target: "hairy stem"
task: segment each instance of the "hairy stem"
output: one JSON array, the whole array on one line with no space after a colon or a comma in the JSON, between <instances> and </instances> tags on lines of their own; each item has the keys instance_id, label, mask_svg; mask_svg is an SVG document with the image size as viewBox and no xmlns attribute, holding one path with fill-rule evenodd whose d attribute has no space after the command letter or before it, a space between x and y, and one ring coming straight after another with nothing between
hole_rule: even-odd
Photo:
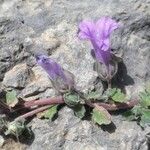
<instances>
[{"instance_id":1,"label":"hairy stem","mask_svg":"<svg viewBox=\"0 0 150 150\"><path fill-rule=\"evenodd\" d=\"M64 103L63 97L62 96L58 96L60 97L50 98L37 100L25 102L24 105L24 107L28 107L26 108L34 106L47 105L60 104Z\"/></svg>"}]
</instances>

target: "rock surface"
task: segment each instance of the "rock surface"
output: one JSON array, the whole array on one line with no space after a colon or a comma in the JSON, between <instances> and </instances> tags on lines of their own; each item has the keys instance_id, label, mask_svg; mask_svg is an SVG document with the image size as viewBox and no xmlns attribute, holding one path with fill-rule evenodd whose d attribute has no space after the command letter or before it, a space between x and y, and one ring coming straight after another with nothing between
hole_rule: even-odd
<instances>
[{"instance_id":1,"label":"rock surface","mask_svg":"<svg viewBox=\"0 0 150 150\"><path fill-rule=\"evenodd\" d=\"M40 98L44 97L48 97L54 95L53 93L55 93L53 89L52 90L52 86L50 80L48 76L43 70L43 69L38 66L36 66L32 68L33 73L34 75L33 79L21 92L19 96L20 97L24 98L26 100L31 100Z\"/></svg>"},{"instance_id":2,"label":"rock surface","mask_svg":"<svg viewBox=\"0 0 150 150\"><path fill-rule=\"evenodd\" d=\"M17 88L24 88L29 81L30 73L30 71L26 64L21 64L17 65L11 70L6 73L4 78L3 81L4 86L8 87Z\"/></svg>"},{"instance_id":3,"label":"rock surface","mask_svg":"<svg viewBox=\"0 0 150 150\"><path fill-rule=\"evenodd\" d=\"M147 150L148 148L146 144L146 139L145 135L150 131L150 128L148 128L144 131L134 122L125 121L121 116L115 116L113 117L113 121L115 125L111 125L107 127L103 126L102 128L99 127L94 125L91 121L83 120L82 121L75 117L72 110L69 108L63 108L59 113L57 119L53 122L36 119L33 120L32 125L32 129L34 132L36 137L32 144L27 150L40 150L45 148L48 150L54 149L59 150L78 150L76 149L83 150L138 150L136 149L143 150Z\"/></svg>"},{"instance_id":4,"label":"rock surface","mask_svg":"<svg viewBox=\"0 0 150 150\"><path fill-rule=\"evenodd\" d=\"M7 87L19 88L20 92L18 96L22 97L28 100L36 98L47 97L54 95L54 91L51 87L51 84L47 76L40 67L35 66L35 59L31 54L34 52L44 51L57 61L66 69L75 74L75 81L78 89L85 92L94 88L93 82L97 79L97 73L93 71L93 65L94 61L90 55L90 47L87 42L79 41L76 35L78 30L77 26L80 21L84 19L98 19L103 16L109 16L119 21L122 27L112 35L112 49L120 54L123 50L123 57L124 63L120 63L120 68L118 74L114 83L117 83L121 88L125 88L128 95L135 97L139 91L143 90L145 85L150 79L150 29L150 0L102 0L44 0L39 1L31 0L1 0L0 5L0 81ZM94 125L91 121L81 121L73 115L73 112L69 109L65 107L60 113L58 119L53 122L42 120L34 119L32 123L35 134L35 138L32 144L26 149L31 150L53 149L76 150L114 150L118 149L123 150L146 150L145 135L150 131L148 127L144 132L143 130L133 122L124 121L121 116L113 117L117 129L111 134ZM27 73L30 68L35 75L31 78L31 74ZM30 77L30 82L27 81ZM102 88L101 83L99 88Z\"/></svg>"}]
</instances>

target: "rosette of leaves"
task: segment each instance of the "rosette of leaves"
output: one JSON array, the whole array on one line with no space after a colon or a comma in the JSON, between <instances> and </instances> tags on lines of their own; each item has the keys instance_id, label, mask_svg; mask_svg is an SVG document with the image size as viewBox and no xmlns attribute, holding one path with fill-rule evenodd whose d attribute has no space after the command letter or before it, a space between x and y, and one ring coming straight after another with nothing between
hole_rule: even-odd
<instances>
[{"instance_id":1,"label":"rosette of leaves","mask_svg":"<svg viewBox=\"0 0 150 150\"><path fill-rule=\"evenodd\" d=\"M74 91L70 91L72 92L69 92L65 94L64 95L64 100L66 104L74 110L74 114L81 119L84 117L86 110L84 106L85 102L83 98L81 93Z\"/></svg>"}]
</instances>

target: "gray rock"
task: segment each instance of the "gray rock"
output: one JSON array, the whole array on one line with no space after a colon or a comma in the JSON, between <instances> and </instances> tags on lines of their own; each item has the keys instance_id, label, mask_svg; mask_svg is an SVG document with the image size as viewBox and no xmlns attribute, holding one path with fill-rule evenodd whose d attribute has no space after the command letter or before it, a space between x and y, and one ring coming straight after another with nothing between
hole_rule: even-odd
<instances>
[{"instance_id":1,"label":"gray rock","mask_svg":"<svg viewBox=\"0 0 150 150\"><path fill-rule=\"evenodd\" d=\"M112 45L114 50L118 50L122 51L122 49L124 54L123 57L124 65L122 64L120 65L120 69L118 78L118 82L125 86L126 90L129 95L134 95L134 97L138 93L143 90L144 87L146 82L148 82L149 78L150 72L149 68L147 67L150 61L150 54L149 45L150 47L149 39L147 36L149 33L148 27L150 15L148 14L143 15L135 14L134 15L134 20L133 18L127 22L126 20L126 18L124 21L124 14L122 17L120 16L115 17L123 20L121 21L126 23L120 33L117 33L118 38L120 42L119 43L114 41ZM116 35L115 34L114 39L115 41L116 37Z\"/></svg>"},{"instance_id":2,"label":"gray rock","mask_svg":"<svg viewBox=\"0 0 150 150\"><path fill-rule=\"evenodd\" d=\"M62 65L64 68L64 69L68 70L75 75L76 88L81 91L83 92L87 92L89 89L93 89L93 83L96 79L97 77L97 73L93 70L93 66L92 62L94 62L94 61L90 55L89 50L87 47L87 45L84 46L84 45L80 43L76 36L77 32L77 26L75 25L71 25L65 21L64 21L57 26L58 27L48 29L41 35L45 36L44 35L46 36L49 32L50 33L52 34L48 36L54 36L52 35L58 36L59 41L63 42L62 43L53 54L51 57L58 61L58 63ZM64 36L64 35L68 35L69 36ZM84 60L83 58L84 56Z\"/></svg>"},{"instance_id":3,"label":"gray rock","mask_svg":"<svg viewBox=\"0 0 150 150\"><path fill-rule=\"evenodd\" d=\"M35 67L35 60L31 54L36 51L41 51L45 50L48 54L64 67L75 75L75 80L78 90L85 92L94 88L93 82L97 79L97 73L93 71L93 65L94 61L90 54L90 47L87 42L79 41L77 37L78 25L79 22L84 19L98 19L103 16L109 16L120 22L123 26L112 35L112 49L119 54L124 53L123 58L124 63L119 64L119 71L113 82L120 87L125 89L128 95L136 97L138 92L143 90L145 83L150 80L150 49L149 51L150 43L149 44L150 36L149 23L150 17L150 5L149 0L106 0L83 0L45 0L41 1L29 0L11 0L11 2L7 0L2 0L0 4L0 80L3 80L4 75L7 75L15 65L26 62L32 69L35 74L32 81L26 85L24 89L20 91L20 96L27 100L38 98L53 96L55 93L47 76L40 67ZM71 149L76 150L88 149L92 150L117 150L115 149L124 150L144 150L148 149L145 140L145 136L150 130L148 126L144 132L135 122L124 121L121 116L113 116L113 121L116 126L116 130L113 132L110 127L109 132L103 131L100 127L96 126L90 121L81 121L73 115L73 112L66 107L60 111L58 119L52 122L36 119L33 120L32 127L35 134L35 139L28 149L40 150L44 149L69 150ZM101 82L95 87L103 90ZM15 79L14 84L17 80Z\"/></svg>"},{"instance_id":4,"label":"gray rock","mask_svg":"<svg viewBox=\"0 0 150 150\"><path fill-rule=\"evenodd\" d=\"M28 68L26 64L20 64L18 65L17 65L5 74L5 76L3 80L3 85L7 87L18 88L18 89L23 88L25 87L30 80L30 76L31 72L29 68Z\"/></svg>"},{"instance_id":5,"label":"gray rock","mask_svg":"<svg viewBox=\"0 0 150 150\"><path fill-rule=\"evenodd\" d=\"M16 64L25 60L30 56L30 54L26 52L23 45L25 37L29 37L27 36L33 34L33 30L31 28L24 25L23 26L22 20L16 20L12 18L3 17L1 18L0 19L0 54L1 52L0 61L0 80L2 80L6 71L7 71Z\"/></svg>"},{"instance_id":6,"label":"gray rock","mask_svg":"<svg viewBox=\"0 0 150 150\"><path fill-rule=\"evenodd\" d=\"M84 149L91 150L115 150L119 149L124 150L128 149L129 150L135 150L139 149L142 150L147 150L146 139L145 135L149 132L150 128L148 128L144 131L135 123L137 122L132 122L126 121L121 118L121 116L115 116L113 117L113 121L116 126L116 127L112 125L108 127L105 127L101 128L93 124L92 122L84 120L84 121L79 120L78 118L74 116L73 111L69 108L65 107L59 112L58 117L54 122L51 122L47 120L44 120L34 119L32 123L32 129L34 132L36 137L31 146L26 149L29 150L42 150L46 149L51 150L51 149L60 150L71 150L69 149L77 150L75 149L84 150Z\"/></svg>"},{"instance_id":7,"label":"gray rock","mask_svg":"<svg viewBox=\"0 0 150 150\"><path fill-rule=\"evenodd\" d=\"M54 149L58 150L62 149L62 145L63 146L65 142L65 138L64 138L67 133L69 128L71 128L81 121L79 119L74 117L73 112L69 109L63 109L61 113L66 114L66 116L64 119L63 116L60 116L60 119L58 119L53 122L46 121L37 119L34 119L32 123L32 129L34 132L36 137L36 134L40 134L40 136L42 131L42 135L44 135L45 136L41 136L34 141L35 143L36 144L32 144L28 149L32 150L33 149L39 149L39 150L44 148L49 149ZM59 122L62 118L63 120L63 122L59 123ZM56 129L56 132L53 132L54 128ZM37 121L39 125L38 127L37 125ZM50 143L54 143L51 145L50 147ZM42 141L42 145L41 143Z\"/></svg>"},{"instance_id":8,"label":"gray rock","mask_svg":"<svg viewBox=\"0 0 150 150\"><path fill-rule=\"evenodd\" d=\"M52 87L50 80L48 76L42 68L38 66L36 66L32 68L33 75L32 80L32 81L28 83L26 87L22 90L19 96L20 97L24 98L26 100L35 99L45 97L49 97L53 95L55 94L53 93L55 93L53 89L51 89Z\"/></svg>"}]
</instances>

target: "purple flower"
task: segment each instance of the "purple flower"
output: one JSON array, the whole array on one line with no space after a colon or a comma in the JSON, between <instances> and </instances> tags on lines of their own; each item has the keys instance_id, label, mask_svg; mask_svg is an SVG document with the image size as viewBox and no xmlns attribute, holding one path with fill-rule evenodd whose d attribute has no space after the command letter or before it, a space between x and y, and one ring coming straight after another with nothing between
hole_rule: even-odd
<instances>
[{"instance_id":1,"label":"purple flower","mask_svg":"<svg viewBox=\"0 0 150 150\"><path fill-rule=\"evenodd\" d=\"M74 83L73 77L72 74L65 70L58 64L53 60L47 56L42 54L40 54L35 56L36 58L37 63L47 72L55 88L60 91L61 89L61 91L69 89L73 87Z\"/></svg>"},{"instance_id":2,"label":"purple flower","mask_svg":"<svg viewBox=\"0 0 150 150\"><path fill-rule=\"evenodd\" d=\"M54 61L47 56L45 55L37 55L36 58L37 63L48 73L49 77L53 80L60 76L62 78L64 78L64 74L62 68Z\"/></svg>"},{"instance_id":3,"label":"purple flower","mask_svg":"<svg viewBox=\"0 0 150 150\"><path fill-rule=\"evenodd\" d=\"M109 69L109 65L111 60L111 53L110 42L109 37L110 39L110 34L116 29L119 27L119 24L115 21L112 19L108 17L102 17L102 18L98 20L98 21L94 23L93 21L82 21L79 25L79 31L78 35L80 39L85 39L90 40L93 46L93 50L91 52L92 56L96 58L97 61L102 63L106 65L107 69Z\"/></svg>"}]
</instances>

